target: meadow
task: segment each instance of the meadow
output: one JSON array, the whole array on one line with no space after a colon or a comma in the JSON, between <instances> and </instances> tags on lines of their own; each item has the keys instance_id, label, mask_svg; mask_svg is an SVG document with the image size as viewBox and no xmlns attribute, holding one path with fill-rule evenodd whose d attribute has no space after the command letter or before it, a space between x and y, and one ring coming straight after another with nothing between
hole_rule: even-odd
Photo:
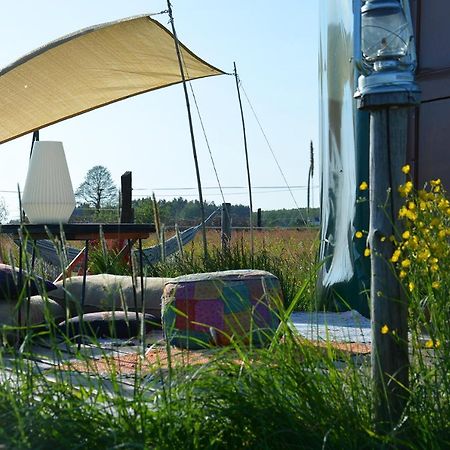
<instances>
[{"instance_id":1,"label":"meadow","mask_svg":"<svg viewBox=\"0 0 450 450\"><path fill-rule=\"evenodd\" d=\"M94 372L79 381L83 371L65 366L57 358L55 367L43 369L35 365L37 357L30 345L1 347L2 379L0 386L0 443L6 448L111 448L124 449L153 448L170 449L227 448L282 449L291 448L314 449L361 449L386 448L437 449L450 448L450 365L448 292L450 255L447 233L450 228L450 208L437 183L424 191L415 192L412 186L405 188L405 231L397 238L397 251L390 262L393 270L397 270L410 304L410 386L405 392L409 400L401 419L380 431L373 420L370 369L368 358L357 358L327 341L318 346L301 338L290 325L289 316L294 309L310 310L314 305L316 258L318 242L317 230L273 230L255 232L255 258L250 257L248 233L233 233L231 249L225 254L221 253L218 233L211 230L208 235L209 257L205 262L202 257L200 239L188 245L181 257L160 263L151 268L149 275L170 277L193 272L255 267L271 271L280 278L285 297L285 308L279 310L280 326L267 347L255 348L236 339L230 347L209 349L207 359L200 361L176 357L174 349L165 346L167 361L156 361L151 368L138 358L132 373L127 375L131 388L124 394L120 368L111 361L106 374ZM70 344L53 333L54 323L47 329L25 335L29 344L43 337L57 349ZM80 361L87 361L86 354L74 347L74 355ZM98 269L103 264L99 255L94 261Z\"/></svg>"}]
</instances>

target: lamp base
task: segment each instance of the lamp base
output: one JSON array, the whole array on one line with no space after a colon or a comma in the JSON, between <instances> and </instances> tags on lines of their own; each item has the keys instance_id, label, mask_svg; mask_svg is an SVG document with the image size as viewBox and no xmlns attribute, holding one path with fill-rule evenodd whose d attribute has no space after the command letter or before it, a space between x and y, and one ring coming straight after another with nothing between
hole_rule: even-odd
<instances>
[{"instance_id":1,"label":"lamp base","mask_svg":"<svg viewBox=\"0 0 450 450\"><path fill-rule=\"evenodd\" d=\"M357 107L360 109L369 109L386 107L391 106L410 106L420 103L420 89L414 79L413 73L406 71L386 71L384 72L374 72L367 76L361 75L358 80L358 88L354 96L357 100Z\"/></svg>"}]
</instances>

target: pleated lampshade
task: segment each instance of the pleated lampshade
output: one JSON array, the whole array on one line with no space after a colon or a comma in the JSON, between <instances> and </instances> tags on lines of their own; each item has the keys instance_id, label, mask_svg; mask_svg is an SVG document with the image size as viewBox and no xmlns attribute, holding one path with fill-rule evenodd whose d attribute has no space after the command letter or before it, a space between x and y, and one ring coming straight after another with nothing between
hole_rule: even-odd
<instances>
[{"instance_id":1,"label":"pleated lampshade","mask_svg":"<svg viewBox=\"0 0 450 450\"><path fill-rule=\"evenodd\" d=\"M75 207L75 198L62 142L46 141L35 141L33 147L32 155L30 159L27 175L22 198L22 206L27 216L31 223L43 223L48 224L67 223Z\"/></svg>"}]
</instances>

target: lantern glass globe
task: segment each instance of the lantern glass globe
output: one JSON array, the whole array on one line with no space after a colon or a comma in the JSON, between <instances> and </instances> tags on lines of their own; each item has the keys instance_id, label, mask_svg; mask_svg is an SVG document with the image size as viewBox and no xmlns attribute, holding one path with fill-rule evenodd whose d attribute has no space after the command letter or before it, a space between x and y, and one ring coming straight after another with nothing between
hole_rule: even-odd
<instances>
[{"instance_id":1,"label":"lantern glass globe","mask_svg":"<svg viewBox=\"0 0 450 450\"><path fill-rule=\"evenodd\" d=\"M399 60L407 55L411 38L410 28L405 16L403 9L399 2L395 1L388 1L370 0L362 7L362 21L361 25L362 51L364 59L370 63L386 60Z\"/></svg>"}]
</instances>

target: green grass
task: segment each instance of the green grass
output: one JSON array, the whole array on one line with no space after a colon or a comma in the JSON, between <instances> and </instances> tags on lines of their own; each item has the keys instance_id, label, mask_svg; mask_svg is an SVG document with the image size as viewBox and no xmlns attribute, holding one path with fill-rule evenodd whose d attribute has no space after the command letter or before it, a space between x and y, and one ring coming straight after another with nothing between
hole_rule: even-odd
<instances>
[{"instance_id":1,"label":"green grass","mask_svg":"<svg viewBox=\"0 0 450 450\"><path fill-rule=\"evenodd\" d=\"M256 448L277 449L296 448L315 449L319 448L352 449L393 448L430 449L447 448L450 443L448 366L439 362L448 357L447 350L440 354L438 349L432 364L413 364L411 395L403 420L385 435L376 435L371 417L370 380L368 362L359 367L347 356L331 348L318 348L299 339L284 322L279 330L279 334L270 347L263 349L246 349L237 342L233 348L218 350L215 359L205 365L172 369L165 373L165 386L151 393L160 380L157 375L153 381L138 377L131 398L124 397L112 374L112 393L100 384L102 378L93 376L82 389L55 369L55 380L50 381L43 372L33 371L31 366L17 353L13 372L17 378L4 381L0 386L0 442L8 448L168 448ZM344 366L336 361L345 361Z\"/></svg>"},{"instance_id":2,"label":"green grass","mask_svg":"<svg viewBox=\"0 0 450 450\"><path fill-rule=\"evenodd\" d=\"M266 349L247 348L237 340L231 348L217 349L215 357L210 362L196 366L172 367L159 371L156 366L153 377L136 375L130 396L124 396L117 374L113 371L108 380L99 375L83 378L83 387L58 367L49 371L37 370L28 358L37 358L26 345L20 348L4 346L0 349L0 372L6 374L0 385L0 444L6 448L23 449L73 448L162 449L236 448L265 449L372 449L376 448L439 449L450 448L450 360L448 303L442 300L449 293L427 289L426 282L417 276L416 287L410 294L410 334L411 362L409 400L400 423L392 423L386 432L378 433L372 418L370 364L367 359L360 364L331 346L319 348L298 338L283 315L278 333ZM315 256L301 260L295 267L280 238L276 245L266 242L258 248L254 261L255 267L272 271L281 278L291 308L309 307L314 290L312 272ZM154 276L173 276L196 271L249 267L247 244L237 239L228 256L213 250L206 262L197 257L195 244L183 257L154 267ZM37 332L25 332L25 343L37 339ZM56 348L56 338L51 332L40 331L47 334L47 339ZM442 277L448 277L448 269L442 268ZM302 274L295 273L300 265Z\"/></svg>"}]
</instances>

